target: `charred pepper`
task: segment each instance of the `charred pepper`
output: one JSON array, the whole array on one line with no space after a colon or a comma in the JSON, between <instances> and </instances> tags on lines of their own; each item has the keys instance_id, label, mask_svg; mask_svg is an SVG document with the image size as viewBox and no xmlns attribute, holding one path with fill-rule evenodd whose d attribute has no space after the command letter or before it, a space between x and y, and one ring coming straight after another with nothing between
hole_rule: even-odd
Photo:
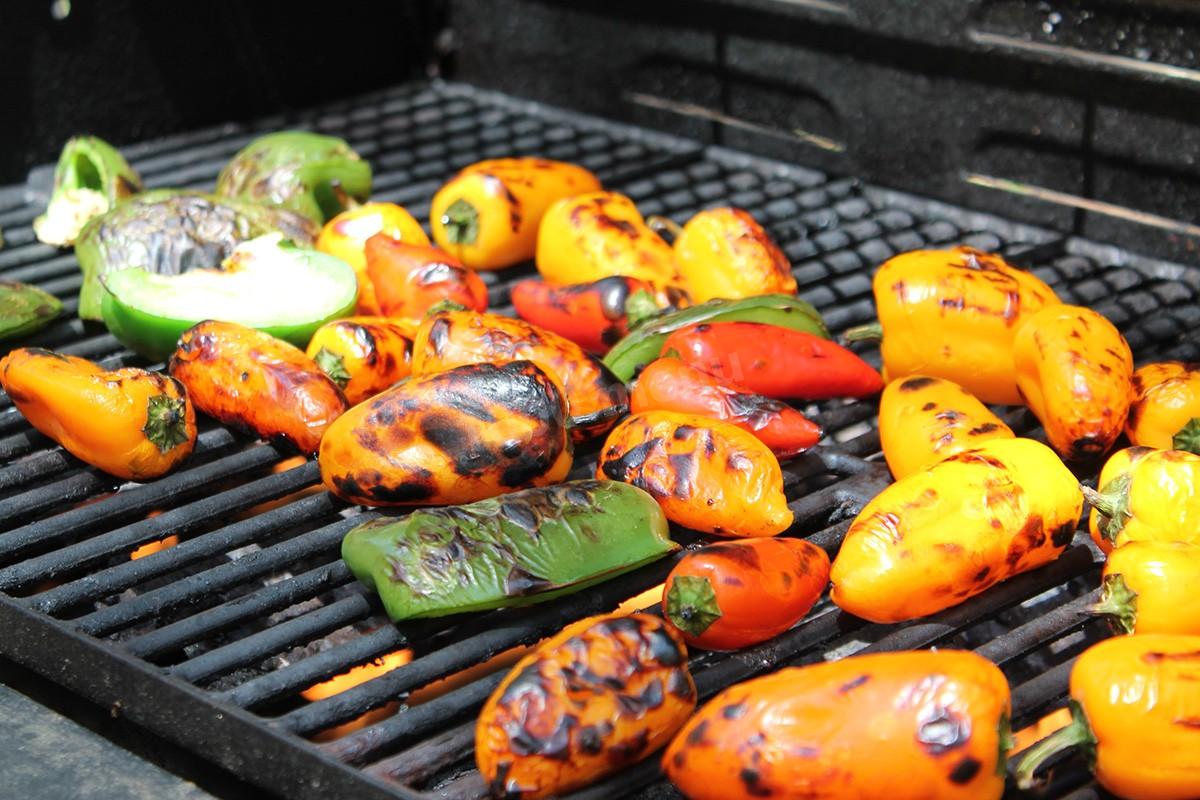
<instances>
[{"instance_id":1,"label":"charred pepper","mask_svg":"<svg viewBox=\"0 0 1200 800\"><path fill-rule=\"evenodd\" d=\"M412 341L417 328L417 322L379 317L352 317L327 323L314 333L305 354L341 388L349 404L354 405L387 389L410 374Z\"/></svg>"},{"instance_id":2,"label":"charred pepper","mask_svg":"<svg viewBox=\"0 0 1200 800\"><path fill-rule=\"evenodd\" d=\"M315 248L348 262L355 271L359 286L358 313L366 315L376 315L382 313L376 298L375 286L368 274L365 247L367 240L378 234L412 245L429 245L429 240L418 221L403 207L393 203L369 202L339 214L324 225L315 243Z\"/></svg>"},{"instance_id":3,"label":"charred pepper","mask_svg":"<svg viewBox=\"0 0 1200 800\"><path fill-rule=\"evenodd\" d=\"M1107 465L1101 476L1101 488L1098 492L1082 486L1085 495L1098 514L1095 527L1102 538L1118 548L1129 542L1142 541L1187 541L1200 543L1200 456L1181 451L1140 451L1136 447L1112 456L1120 461L1113 471ZM1115 471L1115 476L1104 480Z\"/></svg>"},{"instance_id":4,"label":"charred pepper","mask_svg":"<svg viewBox=\"0 0 1200 800\"><path fill-rule=\"evenodd\" d=\"M53 189L46 212L33 221L33 230L40 242L61 247L72 245L87 222L132 196L142 191L142 180L117 149L97 137L79 136L68 140L61 153L55 169Z\"/></svg>"},{"instance_id":5,"label":"charred pepper","mask_svg":"<svg viewBox=\"0 0 1200 800\"><path fill-rule=\"evenodd\" d=\"M17 282L0 281L0 341L29 335L41 329L57 317L62 312L62 302L54 296L35 286Z\"/></svg>"},{"instance_id":6,"label":"charred pepper","mask_svg":"<svg viewBox=\"0 0 1200 800\"><path fill-rule=\"evenodd\" d=\"M1175 361L1148 364L1135 371L1133 377L1133 398L1125 428L1128 438L1133 444L1161 449L1174 449L1200 454L1200 363L1189 363Z\"/></svg>"},{"instance_id":7,"label":"charred pepper","mask_svg":"<svg viewBox=\"0 0 1200 800\"><path fill-rule=\"evenodd\" d=\"M1094 614L1107 616L1115 629L1121 633L1152 633L1200 635L1200 595L1195 591L1200 582L1200 544L1172 541L1138 541L1124 544L1109 555L1103 571L1102 594L1099 602L1088 609Z\"/></svg>"},{"instance_id":8,"label":"charred pepper","mask_svg":"<svg viewBox=\"0 0 1200 800\"><path fill-rule=\"evenodd\" d=\"M487 287L479 276L440 249L398 241L384 234L378 234L367 240L364 251L370 283L374 288L378 307L383 315L420 319L433 306L442 301L448 301L473 311L484 312L488 306Z\"/></svg>"}]
</instances>

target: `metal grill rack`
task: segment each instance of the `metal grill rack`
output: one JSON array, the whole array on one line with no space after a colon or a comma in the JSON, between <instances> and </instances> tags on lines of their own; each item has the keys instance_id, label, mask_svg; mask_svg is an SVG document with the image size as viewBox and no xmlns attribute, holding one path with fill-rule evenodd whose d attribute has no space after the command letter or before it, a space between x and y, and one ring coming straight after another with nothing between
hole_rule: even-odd
<instances>
[{"instance_id":1,"label":"metal grill rack","mask_svg":"<svg viewBox=\"0 0 1200 800\"><path fill-rule=\"evenodd\" d=\"M604 612L662 581L672 563L657 563L573 596L535 607L394 627L341 563L337 553L343 533L372 514L320 492L317 466L213 425L203 426L196 454L176 473L147 485L122 484L79 462L30 429L5 396L0 400L0 653L271 791L290 798L478 798L484 789L472 763L472 719L503 673L502 661L476 666L587 615ZM460 166L490 156L533 154L578 161L633 198L644 212L670 215L681 222L704 205L734 204L748 209L785 248L805 297L819 307L834 331L871 319L870 275L879 262L906 249L964 243L1003 253L1048 281L1065 300L1095 306L1122 329L1140 362L1155 358L1200 359L1200 342L1186 334L1200 323L1200 270L1138 257L1118 249L793 166L532 104L462 85L423 82L291 117L211 129L125 149L151 186L207 187L227 158L261 131L304 126L345 137L376 167L376 197L406 203L420 218L436 186ZM803 624L767 643L736 654L693 653L692 668L702 697L780 666L861 652L936 646L971 647L1000 665L1013 683L1015 725L1031 723L1062 699L1072 658L1104 630L1079 612L1090 601L1099 569L1083 534L1060 559L935 616L903 625L869 625L823 602ZM890 480L880 457L874 403L822 403L810 408L830 435L825 445L785 465L785 487L797 521L792 531L834 551L854 514ZM31 281L63 298L68 314L27 342L120 365L141 363L101 328L73 319L80 278L73 256L35 243L29 226L41 199L14 187L0 190L1 279ZM413 649L413 662L326 699L306 701L301 690L403 646ZM676 797L650 760L574 797ZM1082 769L1063 769L1044 796L1095 796ZM487 276L493 308L507 312L510 281L533 272L530 265ZM338 739L321 733L400 699L398 711ZM171 534L180 544L134 561L130 550ZM1036 420L1019 409L1006 417L1016 430L1037 435ZM580 454L573 476L594 468L594 450ZM683 543L700 541L694 533L675 531Z\"/></svg>"}]
</instances>

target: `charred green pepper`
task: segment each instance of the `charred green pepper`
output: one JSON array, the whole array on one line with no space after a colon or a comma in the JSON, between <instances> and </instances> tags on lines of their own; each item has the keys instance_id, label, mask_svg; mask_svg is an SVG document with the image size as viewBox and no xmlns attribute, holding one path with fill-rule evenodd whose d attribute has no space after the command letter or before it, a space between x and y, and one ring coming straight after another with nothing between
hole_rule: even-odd
<instances>
[{"instance_id":1,"label":"charred green pepper","mask_svg":"<svg viewBox=\"0 0 1200 800\"><path fill-rule=\"evenodd\" d=\"M342 557L357 579L378 593L389 616L396 621L543 602L580 589L655 560L679 548L668 536L667 523L656 501L645 492L627 484L602 480L581 480L547 487L530 489L465 505L423 509L402 518L379 518L352 529L342 542Z\"/></svg>"},{"instance_id":2,"label":"charred green pepper","mask_svg":"<svg viewBox=\"0 0 1200 800\"><path fill-rule=\"evenodd\" d=\"M22 283L0 281L0 340L8 339L31 334L47 324L61 313L62 303L56 297L34 286Z\"/></svg>"},{"instance_id":3,"label":"charred green pepper","mask_svg":"<svg viewBox=\"0 0 1200 800\"><path fill-rule=\"evenodd\" d=\"M73 244L88 221L112 208L122 201L142 191L142 180L116 148L97 137L81 136L70 139L64 147L55 170L53 191L46 212L34 221L33 226L37 238L44 243L61 247Z\"/></svg>"}]
</instances>

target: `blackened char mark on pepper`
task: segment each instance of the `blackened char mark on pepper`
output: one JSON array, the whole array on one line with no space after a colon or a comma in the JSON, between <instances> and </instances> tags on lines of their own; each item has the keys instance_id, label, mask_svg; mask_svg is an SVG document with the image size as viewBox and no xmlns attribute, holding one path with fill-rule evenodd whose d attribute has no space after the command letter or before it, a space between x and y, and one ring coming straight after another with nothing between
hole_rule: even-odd
<instances>
[{"instance_id":1,"label":"blackened char mark on pepper","mask_svg":"<svg viewBox=\"0 0 1200 800\"><path fill-rule=\"evenodd\" d=\"M724 706L721 710L722 717L726 719L735 720L744 716L748 709L747 703L743 700L742 702L732 703Z\"/></svg>"},{"instance_id":2,"label":"blackened char mark on pepper","mask_svg":"<svg viewBox=\"0 0 1200 800\"><path fill-rule=\"evenodd\" d=\"M578 745L581 752L586 755L597 755L603 751L603 741L610 736L614 729L612 724L607 721L601 721L595 725L580 727L577 737Z\"/></svg>"},{"instance_id":3,"label":"blackened char mark on pepper","mask_svg":"<svg viewBox=\"0 0 1200 800\"><path fill-rule=\"evenodd\" d=\"M368 325L345 322L341 322L340 327L349 328L365 364L371 367L377 366L379 356L377 342Z\"/></svg>"},{"instance_id":4,"label":"blackened char mark on pepper","mask_svg":"<svg viewBox=\"0 0 1200 800\"><path fill-rule=\"evenodd\" d=\"M630 737L609 747L606 754L612 763L622 764L637 760L645 749L649 740L649 729L641 728L637 733Z\"/></svg>"},{"instance_id":5,"label":"blackened char mark on pepper","mask_svg":"<svg viewBox=\"0 0 1200 800\"><path fill-rule=\"evenodd\" d=\"M1056 547L1066 547L1073 539L1076 526L1074 522L1066 522L1055 529L1051 535L1051 542Z\"/></svg>"},{"instance_id":6,"label":"blackened char mark on pepper","mask_svg":"<svg viewBox=\"0 0 1200 800\"><path fill-rule=\"evenodd\" d=\"M695 692L692 684L685 670L680 667L672 669L669 673L667 681L667 690L671 695L684 700L690 700L694 698Z\"/></svg>"},{"instance_id":7,"label":"blackened char mark on pepper","mask_svg":"<svg viewBox=\"0 0 1200 800\"><path fill-rule=\"evenodd\" d=\"M1081 460L1098 456L1102 454L1107 450L1110 443L1103 438L1093 433L1089 433L1070 441L1067 457L1071 460Z\"/></svg>"},{"instance_id":8,"label":"blackened char mark on pepper","mask_svg":"<svg viewBox=\"0 0 1200 800\"><path fill-rule=\"evenodd\" d=\"M553 588L555 584L544 578L531 573L514 564L510 569L504 580L504 592L507 597L518 597L536 594Z\"/></svg>"},{"instance_id":9,"label":"blackened char mark on pepper","mask_svg":"<svg viewBox=\"0 0 1200 800\"><path fill-rule=\"evenodd\" d=\"M497 466L498 456L471 431L460 426L457 419L449 414L438 412L430 412L419 419L418 426L421 434L427 441L441 451L452 461L455 472L462 477L478 477L488 470Z\"/></svg>"},{"instance_id":10,"label":"blackened char mark on pepper","mask_svg":"<svg viewBox=\"0 0 1200 800\"><path fill-rule=\"evenodd\" d=\"M484 182L489 194L502 194L509 208L509 220L511 231L515 233L519 230L522 218L520 202L501 178L489 172L479 172L478 174Z\"/></svg>"},{"instance_id":11,"label":"blackened char mark on pepper","mask_svg":"<svg viewBox=\"0 0 1200 800\"><path fill-rule=\"evenodd\" d=\"M424 468L412 467L407 470L408 474L404 480L399 482L386 482L382 474L377 471L356 475L334 476L332 480L339 494L346 497L363 498L389 503L403 503L420 502L430 499L435 493L432 473Z\"/></svg>"},{"instance_id":12,"label":"blackened char mark on pepper","mask_svg":"<svg viewBox=\"0 0 1200 800\"><path fill-rule=\"evenodd\" d=\"M655 437L633 447L618 457L609 458L619 452L618 448L615 453L611 447L606 454L606 459L602 467L604 474L609 478L613 480L629 482L641 473L641 468L651 453L662 444L662 437Z\"/></svg>"},{"instance_id":13,"label":"blackened char mark on pepper","mask_svg":"<svg viewBox=\"0 0 1200 800\"><path fill-rule=\"evenodd\" d=\"M1200 661L1200 651L1192 651L1172 653L1150 651L1145 653L1141 657L1142 661L1149 664L1153 664L1160 663L1164 661Z\"/></svg>"},{"instance_id":14,"label":"blackened char mark on pepper","mask_svg":"<svg viewBox=\"0 0 1200 800\"><path fill-rule=\"evenodd\" d=\"M918 718L919 726L916 736L918 744L928 753L935 756L963 746L970 740L972 732L970 719L949 708L939 705L923 708Z\"/></svg>"},{"instance_id":15,"label":"blackened char mark on pepper","mask_svg":"<svg viewBox=\"0 0 1200 800\"><path fill-rule=\"evenodd\" d=\"M837 691L841 694L846 694L863 685L869 681L871 676L867 674L862 674L840 686Z\"/></svg>"},{"instance_id":16,"label":"blackened char mark on pepper","mask_svg":"<svg viewBox=\"0 0 1200 800\"><path fill-rule=\"evenodd\" d=\"M988 422L972 428L967 433L972 436L977 436L993 432L999 429L999 426L995 423Z\"/></svg>"},{"instance_id":17,"label":"blackened char mark on pepper","mask_svg":"<svg viewBox=\"0 0 1200 800\"><path fill-rule=\"evenodd\" d=\"M672 492L673 496L681 500L688 500L694 493L694 478L698 467L694 452L668 455L668 462L674 477Z\"/></svg>"},{"instance_id":18,"label":"blackened char mark on pepper","mask_svg":"<svg viewBox=\"0 0 1200 800\"><path fill-rule=\"evenodd\" d=\"M978 760L970 756L966 756L957 763L948 776L953 783L961 785L969 783L980 772L982 765Z\"/></svg>"},{"instance_id":19,"label":"blackened char mark on pepper","mask_svg":"<svg viewBox=\"0 0 1200 800\"><path fill-rule=\"evenodd\" d=\"M763 784L761 775L758 769L751 767L745 767L739 771L739 778L748 795L755 797L770 797L773 793L771 788Z\"/></svg>"},{"instance_id":20,"label":"blackened char mark on pepper","mask_svg":"<svg viewBox=\"0 0 1200 800\"><path fill-rule=\"evenodd\" d=\"M513 501L501 500L499 508L500 516L517 526L527 533L534 534L539 530L540 521L537 515L525 504L519 501Z\"/></svg>"},{"instance_id":21,"label":"blackened char mark on pepper","mask_svg":"<svg viewBox=\"0 0 1200 800\"><path fill-rule=\"evenodd\" d=\"M572 729L578 726L579 719L571 714L561 713L561 706L555 699L540 672L538 662L534 662L525 668L506 689L500 701L501 705L508 706L509 717L502 725L512 751L516 756L528 756L535 755L553 759L565 760L570 757L570 734ZM543 724L534 725L538 716L546 714L554 714L553 724L548 733L541 735L533 732L531 728L544 729L550 727Z\"/></svg>"},{"instance_id":22,"label":"blackened char mark on pepper","mask_svg":"<svg viewBox=\"0 0 1200 800\"><path fill-rule=\"evenodd\" d=\"M704 548L703 553L711 558L723 559L746 569L757 571L762 569L761 559L756 549L745 544L733 543L717 543Z\"/></svg>"},{"instance_id":23,"label":"blackened char mark on pepper","mask_svg":"<svg viewBox=\"0 0 1200 800\"><path fill-rule=\"evenodd\" d=\"M916 391L936 383L936 379L924 376L918 376L905 379L900 385L900 391L909 392Z\"/></svg>"},{"instance_id":24,"label":"blackened char mark on pepper","mask_svg":"<svg viewBox=\"0 0 1200 800\"><path fill-rule=\"evenodd\" d=\"M444 314L440 314L431 322L428 337L428 342L432 346L434 355L439 358L443 356L446 345L449 339L449 331L451 324L448 318Z\"/></svg>"}]
</instances>

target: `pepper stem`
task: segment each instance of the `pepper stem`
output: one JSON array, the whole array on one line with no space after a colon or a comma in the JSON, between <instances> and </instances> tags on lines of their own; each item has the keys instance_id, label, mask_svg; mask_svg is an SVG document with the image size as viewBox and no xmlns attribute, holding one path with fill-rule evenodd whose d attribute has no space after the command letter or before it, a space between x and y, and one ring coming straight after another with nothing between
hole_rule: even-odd
<instances>
[{"instance_id":1,"label":"pepper stem","mask_svg":"<svg viewBox=\"0 0 1200 800\"><path fill-rule=\"evenodd\" d=\"M1045 762L1061 752L1078 747L1083 750L1090 763L1094 763L1097 741L1087 720L1082 706L1076 700L1069 700L1068 704L1072 718L1072 722L1027 749L1015 769L1018 788L1029 791L1036 784L1035 775Z\"/></svg>"},{"instance_id":2,"label":"pepper stem","mask_svg":"<svg viewBox=\"0 0 1200 800\"><path fill-rule=\"evenodd\" d=\"M1009 753L1015 745L1015 739L1012 732L1011 719L1008 714L1002 714L999 720L998 727L998 756L996 774L1002 777L1006 776L1007 758Z\"/></svg>"},{"instance_id":3,"label":"pepper stem","mask_svg":"<svg viewBox=\"0 0 1200 800\"><path fill-rule=\"evenodd\" d=\"M659 215L652 215L646 219L646 223L649 228L659 235L668 234L672 242L680 237L683 232L682 226L670 219Z\"/></svg>"},{"instance_id":4,"label":"pepper stem","mask_svg":"<svg viewBox=\"0 0 1200 800\"><path fill-rule=\"evenodd\" d=\"M1115 543L1117 537L1127 522L1133 515L1129 508L1130 496L1131 474L1126 472L1111 480L1099 492L1081 484L1080 489L1086 499L1101 515L1099 527L1101 533L1111 542Z\"/></svg>"},{"instance_id":5,"label":"pepper stem","mask_svg":"<svg viewBox=\"0 0 1200 800\"><path fill-rule=\"evenodd\" d=\"M150 397L148 402L146 423L142 430L146 436L162 453L166 453L189 440L186 417L186 407L184 399L171 397L165 394L158 394Z\"/></svg>"},{"instance_id":6,"label":"pepper stem","mask_svg":"<svg viewBox=\"0 0 1200 800\"><path fill-rule=\"evenodd\" d=\"M568 416L566 420L566 426L568 430L576 429L589 430L605 426L628 413L629 409L627 404L609 406L588 414Z\"/></svg>"},{"instance_id":7,"label":"pepper stem","mask_svg":"<svg viewBox=\"0 0 1200 800\"><path fill-rule=\"evenodd\" d=\"M864 341L877 342L882 340L884 334L882 324L878 321L869 323L849 329L843 333L842 337L844 341L849 342Z\"/></svg>"},{"instance_id":8,"label":"pepper stem","mask_svg":"<svg viewBox=\"0 0 1200 800\"><path fill-rule=\"evenodd\" d=\"M1173 437L1172 444L1173 449L1200 455L1200 417L1190 419Z\"/></svg>"},{"instance_id":9,"label":"pepper stem","mask_svg":"<svg viewBox=\"0 0 1200 800\"><path fill-rule=\"evenodd\" d=\"M314 358L316 364L338 387L344 389L352 377L346 368L343 357L322 346Z\"/></svg>"},{"instance_id":10,"label":"pepper stem","mask_svg":"<svg viewBox=\"0 0 1200 800\"><path fill-rule=\"evenodd\" d=\"M457 198L446 210L439 219L445 230L448 241L453 244L474 245L477 239L479 231L479 217L477 209L465 200Z\"/></svg>"},{"instance_id":11,"label":"pepper stem","mask_svg":"<svg viewBox=\"0 0 1200 800\"><path fill-rule=\"evenodd\" d=\"M631 331L662 312L650 292L645 290L640 290L631 294L626 301L625 309L627 328Z\"/></svg>"},{"instance_id":12,"label":"pepper stem","mask_svg":"<svg viewBox=\"0 0 1200 800\"><path fill-rule=\"evenodd\" d=\"M468 310L466 306L449 299L443 299L432 305L426 310L425 316L428 317L440 312L449 311L464 311Z\"/></svg>"},{"instance_id":13,"label":"pepper stem","mask_svg":"<svg viewBox=\"0 0 1200 800\"><path fill-rule=\"evenodd\" d=\"M1137 615L1137 593L1130 589L1120 573L1104 576L1100 600L1088 608L1088 613L1097 616L1107 616L1111 625L1118 634L1134 634Z\"/></svg>"},{"instance_id":14,"label":"pepper stem","mask_svg":"<svg viewBox=\"0 0 1200 800\"><path fill-rule=\"evenodd\" d=\"M666 595L667 607L667 617L676 628L691 636L699 636L721 617L722 613L709 579L701 576L678 576L672 580L672 584Z\"/></svg>"}]
</instances>

